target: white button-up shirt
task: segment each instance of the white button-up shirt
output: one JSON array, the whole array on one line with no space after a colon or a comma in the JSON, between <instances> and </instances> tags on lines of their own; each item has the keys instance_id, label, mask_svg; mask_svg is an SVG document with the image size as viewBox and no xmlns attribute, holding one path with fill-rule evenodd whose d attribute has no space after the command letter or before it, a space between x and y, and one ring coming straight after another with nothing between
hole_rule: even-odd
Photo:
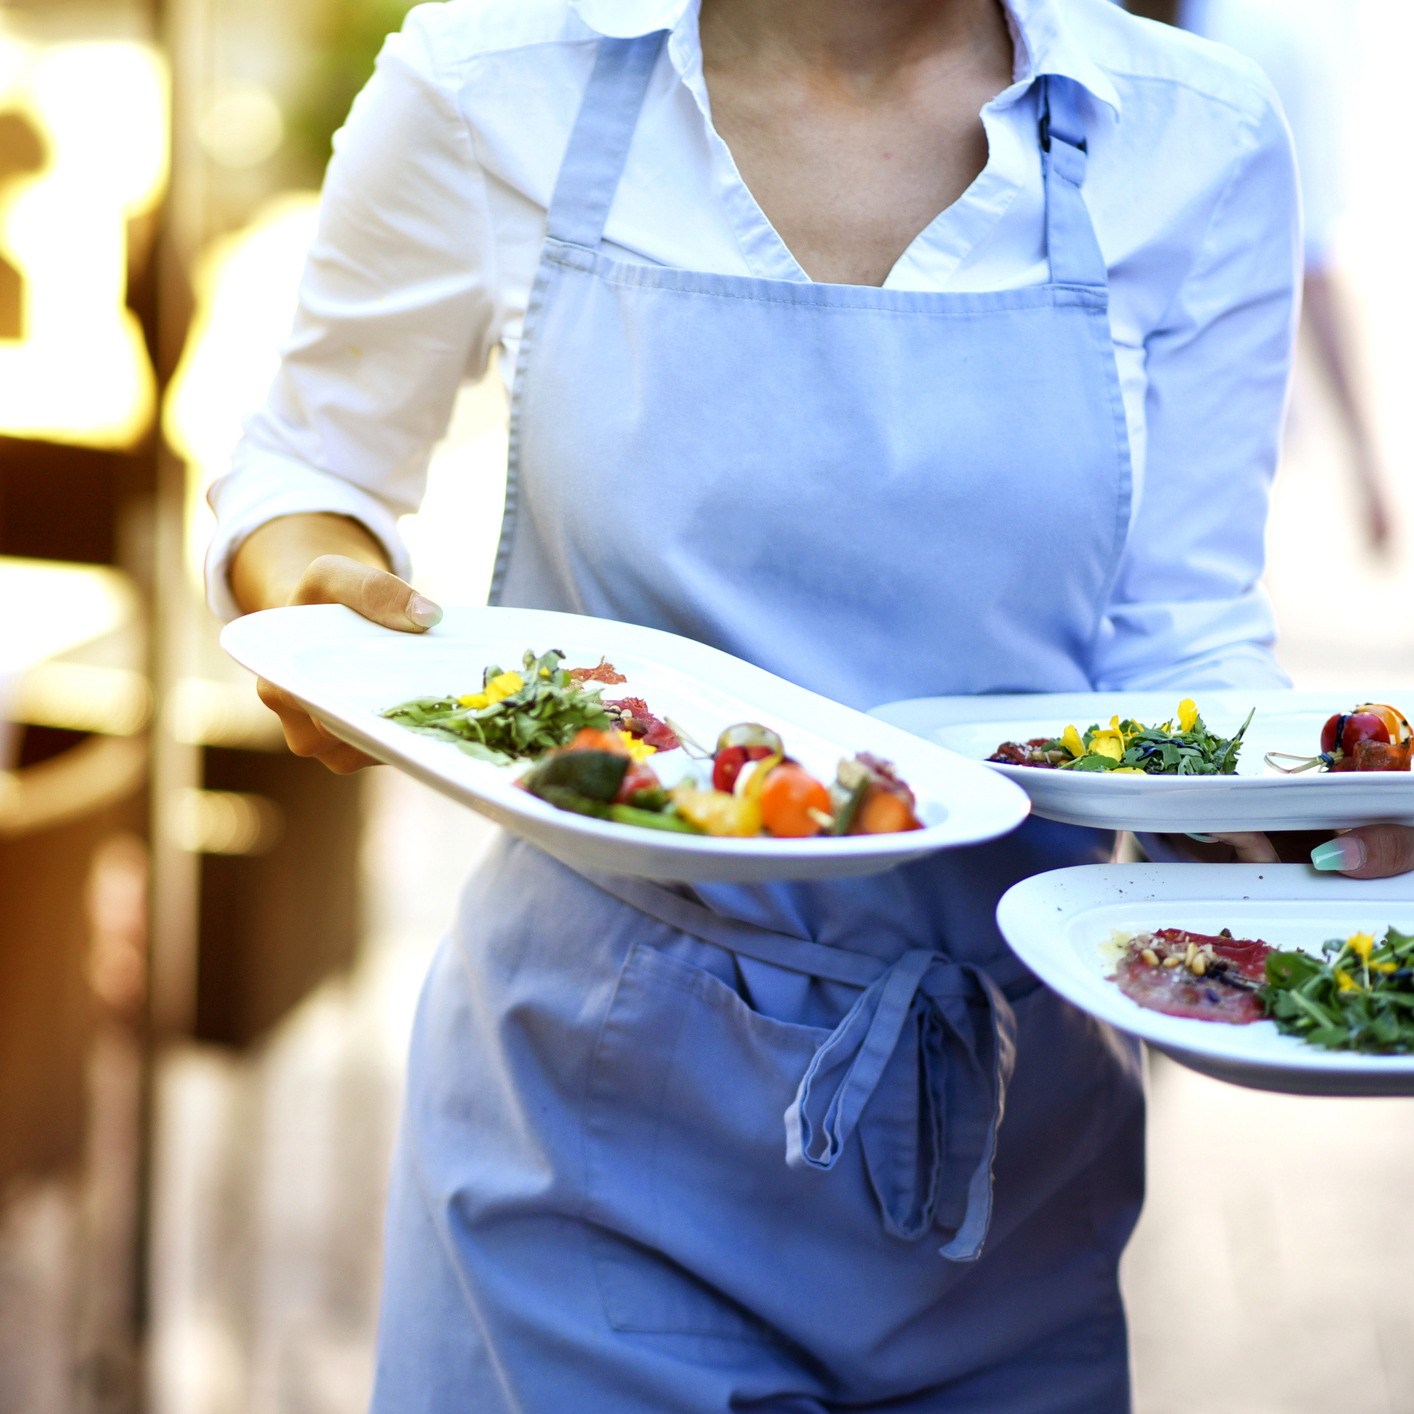
<instances>
[{"instance_id":1,"label":"white button-up shirt","mask_svg":"<svg viewBox=\"0 0 1414 1414\"><path fill-rule=\"evenodd\" d=\"M395 521L419 505L431 449L445 429L459 386L483 373L493 348L510 377L545 231L546 209L600 38L669 30L605 230L605 246L619 259L782 280L809 279L754 200L711 121L693 0L452 0L418 7L388 44L336 143L293 331L265 405L249 419L231 471L209 493L219 523L207 562L211 604L225 618L237 613L226 578L232 553L255 527L278 516L324 510L357 518L385 544L400 574L409 570ZM1109 608L1096 687L1278 683L1270 608L1260 586L1265 515L1289 371L1300 266L1299 207L1290 141L1269 84L1252 63L1189 35L1133 18L1105 0L1006 0L1015 44L1015 81L982 109L990 156L978 178L901 256L884 285L904 290L985 291L1041 284L1048 278L1034 76L1059 73L1084 87L1089 158L1084 193L1109 270L1110 318L1137 479L1130 537ZM1026 416L1026 408L998 408L997 417Z\"/></svg>"}]
</instances>

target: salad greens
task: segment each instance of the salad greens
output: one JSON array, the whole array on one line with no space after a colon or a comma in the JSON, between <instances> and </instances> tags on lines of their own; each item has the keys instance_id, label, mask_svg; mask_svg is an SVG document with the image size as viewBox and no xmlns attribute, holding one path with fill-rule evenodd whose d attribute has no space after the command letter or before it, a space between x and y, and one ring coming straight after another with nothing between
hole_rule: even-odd
<instances>
[{"instance_id":1,"label":"salad greens","mask_svg":"<svg viewBox=\"0 0 1414 1414\"><path fill-rule=\"evenodd\" d=\"M1324 942L1322 957L1300 951L1272 951L1265 960L1267 982L1259 994L1269 1015L1281 1031L1328 1049L1395 1054L1414 1052L1414 934L1404 934L1391 927L1377 944L1368 932Z\"/></svg>"},{"instance_id":2,"label":"salad greens","mask_svg":"<svg viewBox=\"0 0 1414 1414\"><path fill-rule=\"evenodd\" d=\"M1172 720L1151 728L1133 720L1113 717L1107 729L1094 724L1082 735L1071 725L1061 736L1039 746L1039 752L1051 754L1059 769L1165 775L1204 775L1233 774L1246 729L1252 720L1253 712L1232 738L1221 738L1207 727L1190 698L1179 705L1177 730Z\"/></svg>"},{"instance_id":3,"label":"salad greens","mask_svg":"<svg viewBox=\"0 0 1414 1414\"><path fill-rule=\"evenodd\" d=\"M561 666L563 654L553 649L540 656L529 650L524 655L521 672L505 672L497 665L484 669L482 692L456 697L419 698L384 710L381 715L414 731L452 741L469 756L497 765L506 765L517 759L534 759L571 741L581 728L609 729L611 719L599 700L600 685L580 684Z\"/></svg>"}]
</instances>

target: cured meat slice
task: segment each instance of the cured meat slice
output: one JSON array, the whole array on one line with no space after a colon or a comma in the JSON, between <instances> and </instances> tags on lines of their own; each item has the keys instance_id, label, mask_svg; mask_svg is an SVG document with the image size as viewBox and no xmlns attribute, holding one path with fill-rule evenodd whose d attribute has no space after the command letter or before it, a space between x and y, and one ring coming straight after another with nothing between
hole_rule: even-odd
<instances>
[{"instance_id":1,"label":"cured meat slice","mask_svg":"<svg viewBox=\"0 0 1414 1414\"><path fill-rule=\"evenodd\" d=\"M576 683L597 682L607 685L621 684L627 680L606 658L601 656L601 662L594 668L573 668L568 670L570 678Z\"/></svg>"},{"instance_id":2,"label":"cured meat slice","mask_svg":"<svg viewBox=\"0 0 1414 1414\"><path fill-rule=\"evenodd\" d=\"M1068 752L1059 750L1046 750L1053 740L1049 738L1034 738L1024 743L1002 742L988 760L1013 765L1047 768L1054 768L1071 757Z\"/></svg>"},{"instance_id":3,"label":"cured meat slice","mask_svg":"<svg viewBox=\"0 0 1414 1414\"><path fill-rule=\"evenodd\" d=\"M1265 961L1272 948L1263 941L1234 939L1230 934L1202 935L1175 928L1139 934L1130 939L1111 979L1134 1002L1164 1014L1241 1025L1260 1020L1266 1015L1257 992L1266 982Z\"/></svg>"},{"instance_id":4,"label":"cured meat slice","mask_svg":"<svg viewBox=\"0 0 1414 1414\"><path fill-rule=\"evenodd\" d=\"M602 704L618 727L629 732L632 736L661 751L669 751L679 747L680 742L671 729L649 711L643 698L627 697L616 701L606 700Z\"/></svg>"}]
</instances>

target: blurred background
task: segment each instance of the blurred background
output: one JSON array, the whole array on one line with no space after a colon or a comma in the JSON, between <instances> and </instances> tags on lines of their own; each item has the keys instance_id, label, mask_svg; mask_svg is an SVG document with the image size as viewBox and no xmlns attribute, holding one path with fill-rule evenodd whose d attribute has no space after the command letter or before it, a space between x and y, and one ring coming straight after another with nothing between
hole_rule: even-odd
<instances>
[{"instance_id":1,"label":"blurred background","mask_svg":"<svg viewBox=\"0 0 1414 1414\"><path fill-rule=\"evenodd\" d=\"M488 836L479 819L386 769L343 780L289 757L244 676L222 656L199 593L208 483L223 470L245 410L260 398L288 323L331 136L407 4L386 0L0 0L0 585L13 608L0 632L0 1414L354 1414L368 1398L379 1277L381 1206L412 1002L462 876ZM1282 617L1281 655L1298 686L1350 694L1414 690L1414 635L1400 628L1414 583L1414 369L1403 94L1388 61L1414 41L1414 12L1400 0L1145 0L1145 12L1242 48L1266 67L1287 104L1300 155L1308 220L1307 312L1271 531L1268 581ZM1227 1088L1156 1059L1151 1072L1150 1200L1126 1264L1140 1414L1406 1411L1414 1407L1414 1228L1404 1219L1406 1178L1414 1169L1414 1102L1290 1099ZM503 484L505 397L494 373L464 393L434 464L427 507L405 523L423 589L448 603L484 600Z\"/></svg>"}]
</instances>

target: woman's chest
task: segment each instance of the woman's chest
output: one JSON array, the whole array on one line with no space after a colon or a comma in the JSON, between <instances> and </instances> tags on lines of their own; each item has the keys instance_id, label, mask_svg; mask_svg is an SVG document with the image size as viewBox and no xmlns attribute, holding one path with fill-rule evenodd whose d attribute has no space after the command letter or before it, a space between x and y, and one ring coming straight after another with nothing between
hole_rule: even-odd
<instances>
[{"instance_id":1,"label":"woman's chest","mask_svg":"<svg viewBox=\"0 0 1414 1414\"><path fill-rule=\"evenodd\" d=\"M778 90L750 82L748 76L724 75L712 84L712 122L737 176L804 272L818 282L881 286L916 238L966 193L988 163L988 142L979 111L992 95L989 81L906 90L868 101L786 86Z\"/></svg>"}]
</instances>

